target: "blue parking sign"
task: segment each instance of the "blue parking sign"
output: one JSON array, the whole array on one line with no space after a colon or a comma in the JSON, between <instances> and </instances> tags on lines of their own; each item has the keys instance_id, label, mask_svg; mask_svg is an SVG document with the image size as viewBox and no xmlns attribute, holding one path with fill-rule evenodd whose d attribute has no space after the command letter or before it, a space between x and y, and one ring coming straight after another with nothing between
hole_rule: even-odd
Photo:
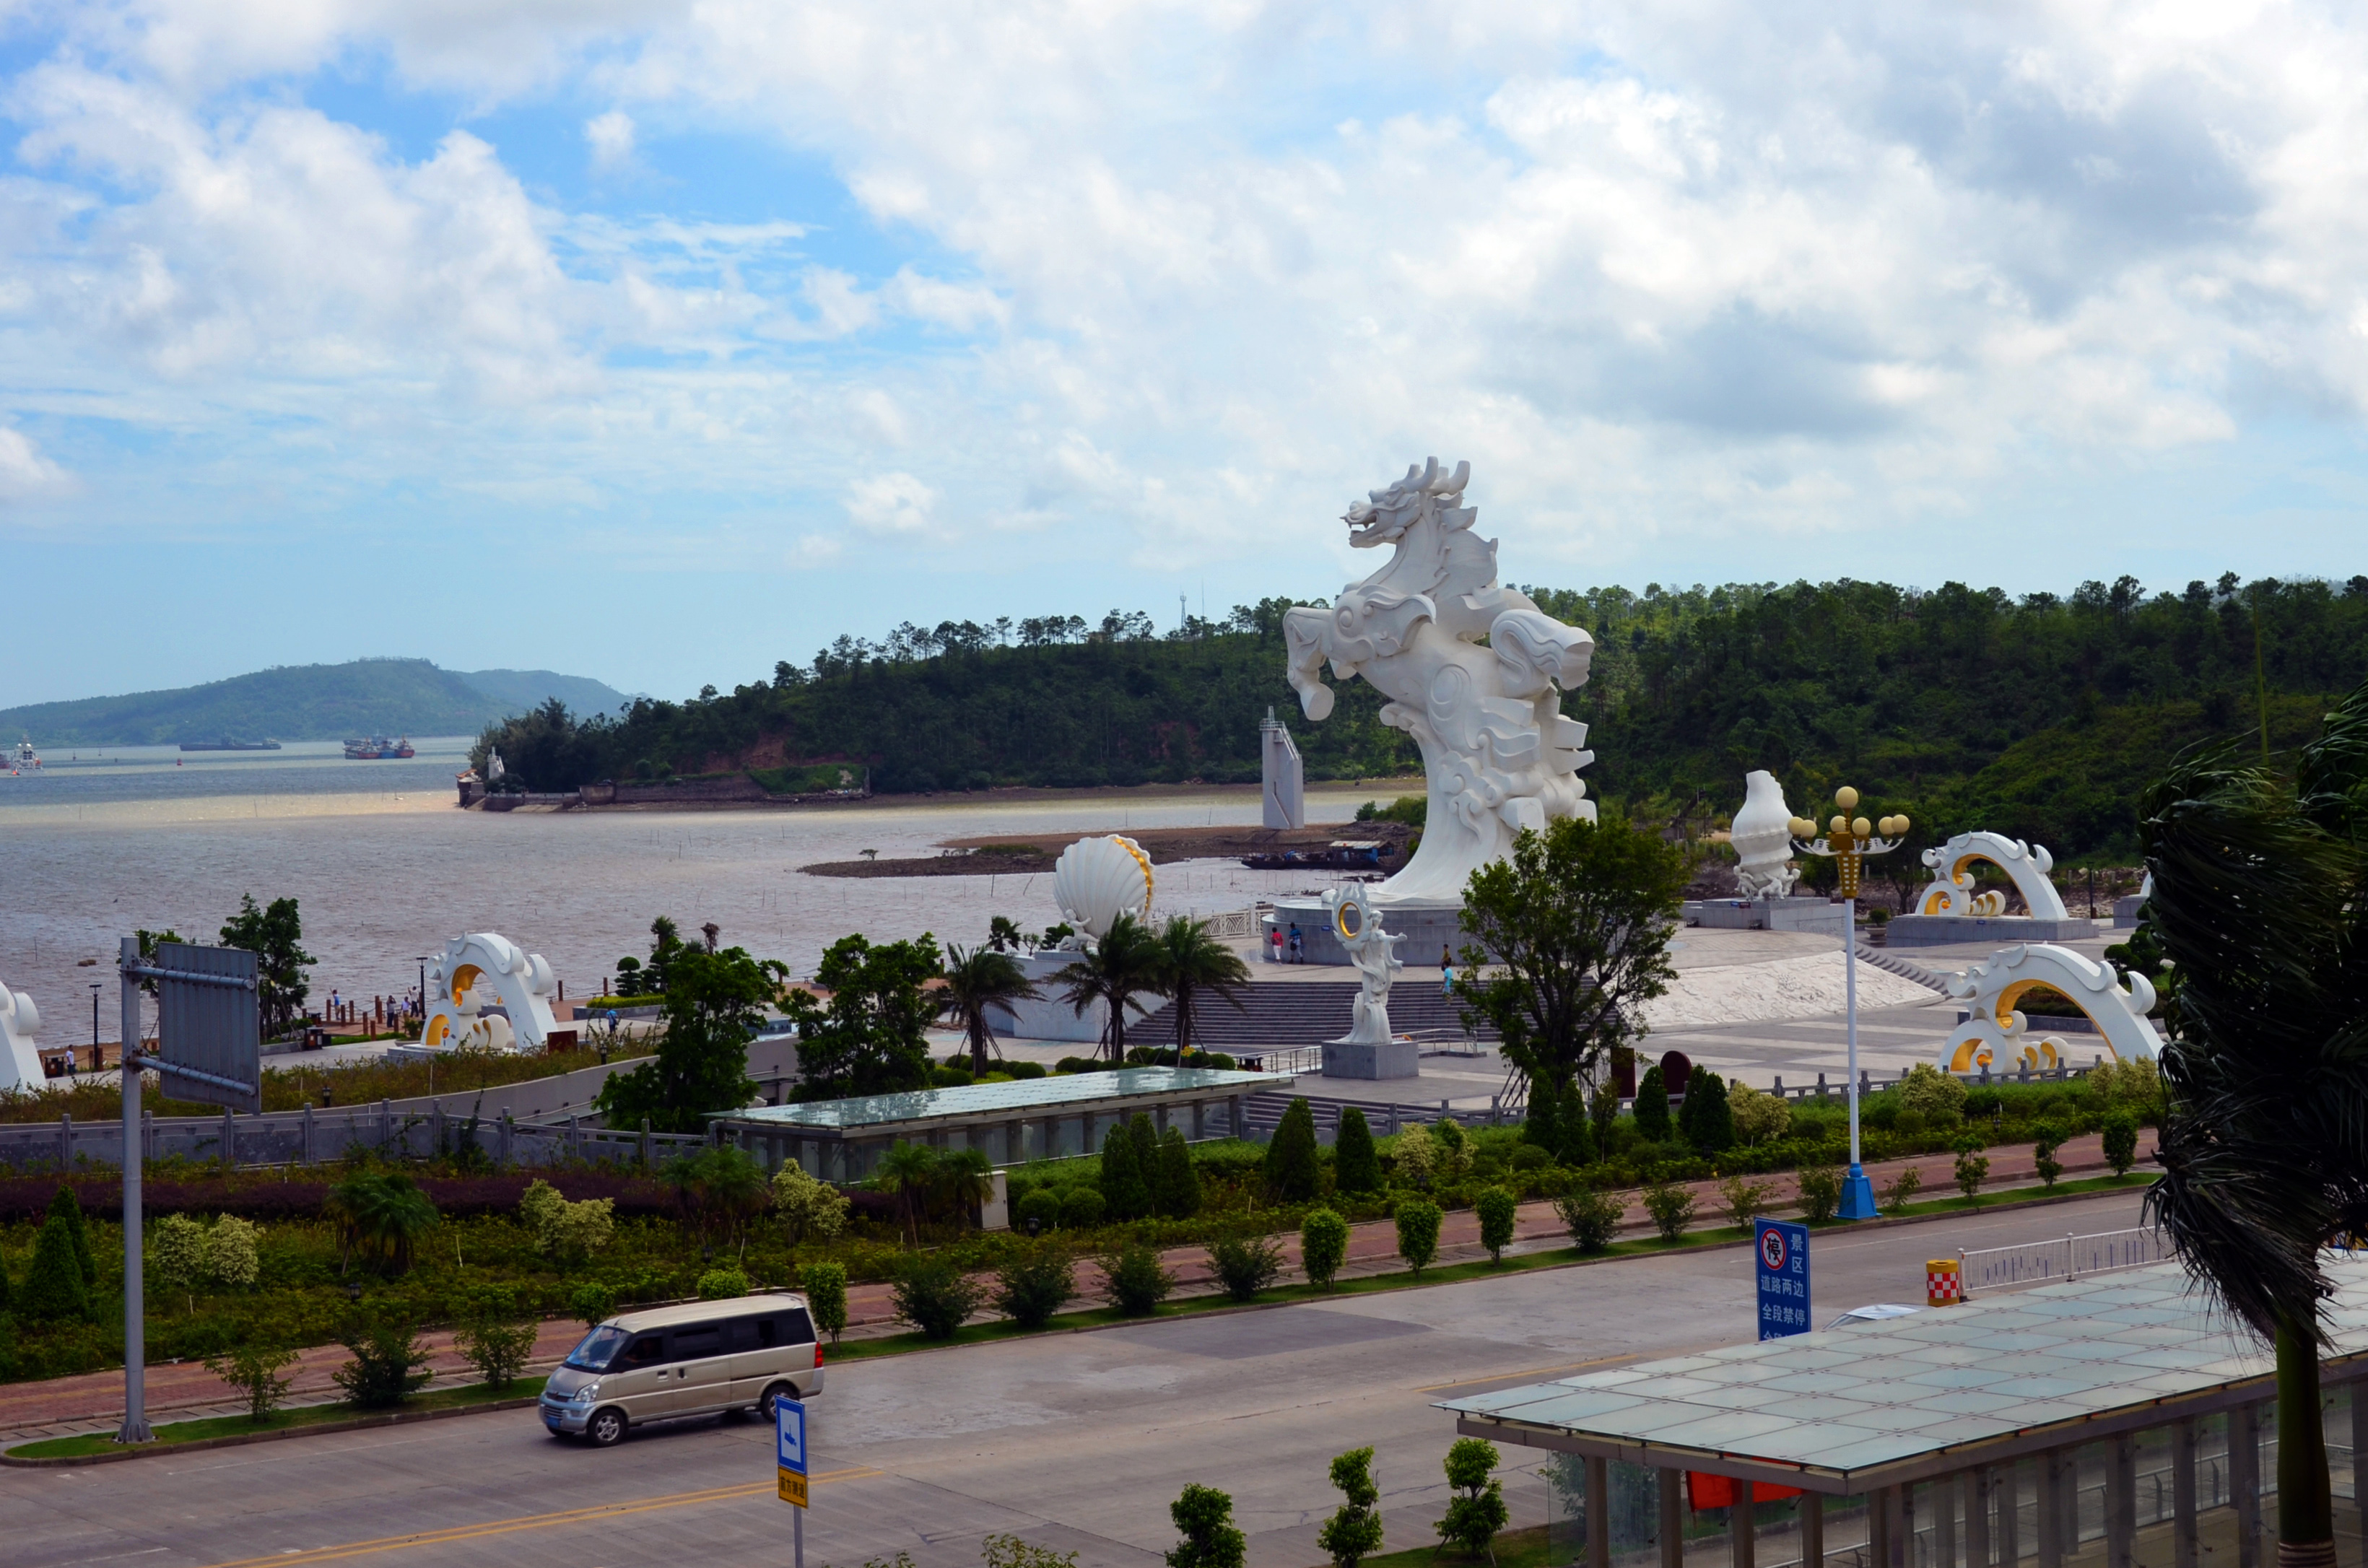
<instances>
[{"instance_id":1,"label":"blue parking sign","mask_svg":"<svg viewBox=\"0 0 2368 1568\"><path fill-rule=\"evenodd\" d=\"M1808 1228L1803 1224L1762 1219L1755 1220L1755 1235L1758 1338L1762 1341L1811 1332L1811 1311Z\"/></svg>"},{"instance_id":2,"label":"blue parking sign","mask_svg":"<svg viewBox=\"0 0 2368 1568\"><path fill-rule=\"evenodd\" d=\"M805 1412L802 1402L787 1398L776 1400L777 1433L777 1465L780 1470L802 1476L807 1472Z\"/></svg>"}]
</instances>

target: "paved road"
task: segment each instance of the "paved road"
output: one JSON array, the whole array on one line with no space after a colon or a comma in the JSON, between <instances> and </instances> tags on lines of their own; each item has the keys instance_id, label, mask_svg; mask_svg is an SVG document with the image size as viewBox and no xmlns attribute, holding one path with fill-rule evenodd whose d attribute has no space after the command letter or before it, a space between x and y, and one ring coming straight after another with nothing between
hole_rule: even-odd
<instances>
[{"instance_id":1,"label":"paved road","mask_svg":"<svg viewBox=\"0 0 2368 1568\"><path fill-rule=\"evenodd\" d=\"M1008 1530L1111 1568L1153 1568L1172 1538L1165 1505L1192 1480L1232 1492L1255 1568L1302 1568L1321 1561L1314 1533L1337 1499L1325 1483L1330 1455L1372 1442L1393 1546L1420 1544L1441 1506L1440 1460L1452 1430L1430 1400L1629 1359L1733 1343L1749 1336L1749 1252L1742 1247L1556 1270L1352 1300L921 1354L841 1370L815 1408L811 1559L846 1567L907 1550L921 1568L970 1568L984 1533ZM0 1471L0 1533L12 1568L100 1563L173 1568L376 1561L409 1568L497 1562L571 1568L786 1563L788 1508L772 1498L768 1429L751 1422L654 1428L607 1452L550 1440L524 1412L76 1470ZM1946 1220L1817 1241L1818 1311L1916 1298L1929 1256L2135 1222L2139 1197L2128 1192L2017 1213ZM1528 1470L1511 1479L1518 1520L1539 1517L1545 1489Z\"/></svg>"}]
</instances>

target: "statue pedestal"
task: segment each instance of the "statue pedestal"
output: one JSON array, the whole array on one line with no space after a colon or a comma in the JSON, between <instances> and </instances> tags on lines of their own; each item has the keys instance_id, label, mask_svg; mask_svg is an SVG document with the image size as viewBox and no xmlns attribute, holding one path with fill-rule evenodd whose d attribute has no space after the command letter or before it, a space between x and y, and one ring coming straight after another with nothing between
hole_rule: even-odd
<instances>
[{"instance_id":1,"label":"statue pedestal","mask_svg":"<svg viewBox=\"0 0 2368 1568\"><path fill-rule=\"evenodd\" d=\"M1461 967L1463 945L1471 938L1461 929L1462 901L1406 901L1376 903L1373 908L1392 935L1405 937L1396 952L1403 962L1422 967L1435 966L1442 944L1449 949ZM1269 954L1273 944L1266 930L1281 930L1287 938L1283 955L1289 960L1288 935L1294 922L1302 934L1304 963L1344 966L1352 961L1332 929L1330 915L1319 897L1278 898L1260 935Z\"/></svg>"},{"instance_id":2,"label":"statue pedestal","mask_svg":"<svg viewBox=\"0 0 2368 1568\"><path fill-rule=\"evenodd\" d=\"M1840 939L1843 935L1843 906L1824 898L1797 896L1776 899L1687 901L1682 906L1681 917L1686 924L1708 928L1757 929L1814 932Z\"/></svg>"},{"instance_id":3,"label":"statue pedestal","mask_svg":"<svg viewBox=\"0 0 2368 1568\"><path fill-rule=\"evenodd\" d=\"M2021 943L2057 943L2097 936L2100 923L2089 918L2044 919L2023 916L1917 915L1895 915L1886 927L1885 946L1896 949L1960 944L1985 944L1998 948Z\"/></svg>"},{"instance_id":4,"label":"statue pedestal","mask_svg":"<svg viewBox=\"0 0 2368 1568\"><path fill-rule=\"evenodd\" d=\"M1394 1039L1381 1043L1361 1043L1344 1040L1326 1041L1322 1047L1322 1069L1325 1076L1371 1080L1403 1079L1419 1076L1419 1053L1416 1042L1409 1039Z\"/></svg>"}]
</instances>

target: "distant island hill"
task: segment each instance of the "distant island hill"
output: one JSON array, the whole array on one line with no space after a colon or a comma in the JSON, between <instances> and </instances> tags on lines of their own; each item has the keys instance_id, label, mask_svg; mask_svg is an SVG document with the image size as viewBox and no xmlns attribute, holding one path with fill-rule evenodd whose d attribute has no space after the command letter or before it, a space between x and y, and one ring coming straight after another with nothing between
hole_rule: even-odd
<instances>
[{"instance_id":1,"label":"distant island hill","mask_svg":"<svg viewBox=\"0 0 2368 1568\"><path fill-rule=\"evenodd\" d=\"M423 659L383 658L329 665L281 666L188 687L23 706L0 711L0 733L26 735L41 747L182 744L213 749L227 742L248 745L268 741L320 741L379 735L469 735L557 698L575 713L610 713L631 698L598 680L543 670L451 671Z\"/></svg>"}]
</instances>

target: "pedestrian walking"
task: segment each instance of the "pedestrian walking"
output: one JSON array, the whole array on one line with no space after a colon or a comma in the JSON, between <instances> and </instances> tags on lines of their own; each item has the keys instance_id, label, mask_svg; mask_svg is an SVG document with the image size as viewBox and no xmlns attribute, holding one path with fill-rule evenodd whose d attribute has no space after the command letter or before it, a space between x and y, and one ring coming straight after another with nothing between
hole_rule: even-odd
<instances>
[{"instance_id":1,"label":"pedestrian walking","mask_svg":"<svg viewBox=\"0 0 2368 1568\"><path fill-rule=\"evenodd\" d=\"M1454 989L1455 980L1452 962L1443 962L1442 967L1443 975L1442 989L1442 997L1452 999Z\"/></svg>"},{"instance_id":2,"label":"pedestrian walking","mask_svg":"<svg viewBox=\"0 0 2368 1568\"><path fill-rule=\"evenodd\" d=\"M1291 958L1290 961L1294 964L1304 963L1304 939L1300 928L1294 921L1290 929L1289 941Z\"/></svg>"}]
</instances>

